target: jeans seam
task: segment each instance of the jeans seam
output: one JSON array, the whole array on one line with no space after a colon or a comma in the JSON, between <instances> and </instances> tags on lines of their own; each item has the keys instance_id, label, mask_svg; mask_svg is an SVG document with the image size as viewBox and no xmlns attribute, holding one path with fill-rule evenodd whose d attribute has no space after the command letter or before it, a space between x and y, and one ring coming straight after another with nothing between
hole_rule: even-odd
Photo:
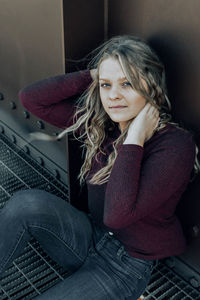
<instances>
[{"instance_id":1,"label":"jeans seam","mask_svg":"<svg viewBox=\"0 0 200 300\"><path fill-rule=\"evenodd\" d=\"M24 229L19 238L15 246L10 255L8 255L8 257L6 261L1 264L0 269L4 263L5 266L6 265L8 261L13 254L16 250L20 242L20 241L22 238L25 232L25 229Z\"/></svg>"},{"instance_id":2,"label":"jeans seam","mask_svg":"<svg viewBox=\"0 0 200 300\"><path fill-rule=\"evenodd\" d=\"M96 249L98 250L102 250L101 249L106 241L108 236L108 233L105 233L100 239L97 243L96 245Z\"/></svg>"},{"instance_id":3,"label":"jeans seam","mask_svg":"<svg viewBox=\"0 0 200 300\"><path fill-rule=\"evenodd\" d=\"M77 257L82 263L84 260L84 259L80 257L80 255L73 250L75 249L73 249L63 240L55 233L52 231L46 228L36 225L29 225L29 227L34 227L39 228L48 232L55 236L58 240L62 242L70 251L72 251L75 256L77 256Z\"/></svg>"}]
</instances>

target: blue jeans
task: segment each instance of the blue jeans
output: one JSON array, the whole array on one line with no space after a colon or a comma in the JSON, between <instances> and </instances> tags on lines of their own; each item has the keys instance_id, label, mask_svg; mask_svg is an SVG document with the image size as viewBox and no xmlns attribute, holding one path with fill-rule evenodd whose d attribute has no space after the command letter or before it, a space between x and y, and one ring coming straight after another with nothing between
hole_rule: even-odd
<instances>
[{"instance_id":1,"label":"blue jeans","mask_svg":"<svg viewBox=\"0 0 200 300\"><path fill-rule=\"evenodd\" d=\"M18 192L13 195L0 212L0 275L10 265L15 258L21 254L30 239L31 235L35 237L48 255L60 265L72 272L71 275L59 283L42 294L35 298L39 300L78 300L107 299L120 300L129 299L131 300L138 299L145 289L149 281L153 269L158 261L138 259L130 256L126 251L121 243L110 233L94 224L90 217L85 213L78 210L63 200L53 195L42 190L33 189Z\"/></svg>"}]
</instances>

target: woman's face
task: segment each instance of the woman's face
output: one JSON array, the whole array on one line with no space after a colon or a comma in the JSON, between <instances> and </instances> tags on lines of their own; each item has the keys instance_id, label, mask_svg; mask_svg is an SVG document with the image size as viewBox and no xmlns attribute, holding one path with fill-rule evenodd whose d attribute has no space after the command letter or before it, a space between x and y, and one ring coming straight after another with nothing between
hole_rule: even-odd
<instances>
[{"instance_id":1,"label":"woman's face","mask_svg":"<svg viewBox=\"0 0 200 300\"><path fill-rule=\"evenodd\" d=\"M101 101L104 108L106 112L113 121L119 123L121 131L123 131L128 121L136 117L137 115L145 105L147 100L143 97L131 87L131 85L126 78L124 73L118 60L111 57L106 59L100 64L99 73L100 95Z\"/></svg>"}]
</instances>

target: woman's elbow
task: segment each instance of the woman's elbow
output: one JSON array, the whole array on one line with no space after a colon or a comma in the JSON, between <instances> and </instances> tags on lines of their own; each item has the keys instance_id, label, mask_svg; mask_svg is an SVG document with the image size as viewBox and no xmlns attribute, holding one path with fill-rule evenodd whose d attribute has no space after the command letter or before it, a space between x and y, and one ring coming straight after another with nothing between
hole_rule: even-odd
<instances>
[{"instance_id":1,"label":"woman's elbow","mask_svg":"<svg viewBox=\"0 0 200 300\"><path fill-rule=\"evenodd\" d=\"M35 109L37 105L36 106L36 101L34 101L34 97L33 96L27 88L26 87L22 89L21 89L18 94L19 99L23 107L29 111L34 113Z\"/></svg>"},{"instance_id":2,"label":"woman's elbow","mask_svg":"<svg viewBox=\"0 0 200 300\"><path fill-rule=\"evenodd\" d=\"M24 88L20 90L18 94L19 99L22 105L26 108L28 107L26 107L28 102L29 101L27 101L29 97L28 96L26 92L26 89Z\"/></svg>"},{"instance_id":3,"label":"woman's elbow","mask_svg":"<svg viewBox=\"0 0 200 300\"><path fill-rule=\"evenodd\" d=\"M112 229L114 230L118 230L126 227L130 225L130 223L128 219L123 219L125 218L119 217L115 218L107 216L108 217L104 217L104 225L112 230Z\"/></svg>"}]
</instances>

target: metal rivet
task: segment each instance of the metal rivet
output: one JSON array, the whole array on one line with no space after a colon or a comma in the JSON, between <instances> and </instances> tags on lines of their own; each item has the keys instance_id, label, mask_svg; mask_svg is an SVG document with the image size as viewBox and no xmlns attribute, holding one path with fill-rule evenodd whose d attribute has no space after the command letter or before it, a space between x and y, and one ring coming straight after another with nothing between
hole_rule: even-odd
<instances>
[{"instance_id":1,"label":"metal rivet","mask_svg":"<svg viewBox=\"0 0 200 300\"><path fill-rule=\"evenodd\" d=\"M17 141L15 136L13 134L11 137L11 140L15 145Z\"/></svg>"},{"instance_id":2,"label":"metal rivet","mask_svg":"<svg viewBox=\"0 0 200 300\"><path fill-rule=\"evenodd\" d=\"M41 121L37 121L36 123L39 129L44 129L45 127L43 122Z\"/></svg>"},{"instance_id":3,"label":"metal rivet","mask_svg":"<svg viewBox=\"0 0 200 300\"><path fill-rule=\"evenodd\" d=\"M4 97L3 93L0 92L0 100L4 100Z\"/></svg>"},{"instance_id":4,"label":"metal rivet","mask_svg":"<svg viewBox=\"0 0 200 300\"><path fill-rule=\"evenodd\" d=\"M44 166L44 161L42 157L38 157L37 160L41 166Z\"/></svg>"},{"instance_id":5,"label":"metal rivet","mask_svg":"<svg viewBox=\"0 0 200 300\"><path fill-rule=\"evenodd\" d=\"M191 285L196 288L198 288L200 285L199 281L196 279L198 278L192 277L190 280Z\"/></svg>"},{"instance_id":6,"label":"metal rivet","mask_svg":"<svg viewBox=\"0 0 200 300\"><path fill-rule=\"evenodd\" d=\"M4 133L4 128L1 124L0 126L0 132L3 133Z\"/></svg>"},{"instance_id":7,"label":"metal rivet","mask_svg":"<svg viewBox=\"0 0 200 300\"><path fill-rule=\"evenodd\" d=\"M28 146L26 146L24 147L24 151L26 154L30 154L30 150Z\"/></svg>"},{"instance_id":8,"label":"metal rivet","mask_svg":"<svg viewBox=\"0 0 200 300\"><path fill-rule=\"evenodd\" d=\"M47 186L47 190L51 191L49 190L51 190L51 186L48 184Z\"/></svg>"},{"instance_id":9,"label":"metal rivet","mask_svg":"<svg viewBox=\"0 0 200 300\"><path fill-rule=\"evenodd\" d=\"M26 119L30 118L30 116L29 112L25 111L23 111L24 116Z\"/></svg>"},{"instance_id":10,"label":"metal rivet","mask_svg":"<svg viewBox=\"0 0 200 300\"><path fill-rule=\"evenodd\" d=\"M12 109L16 109L16 105L14 101L10 101L11 110Z\"/></svg>"},{"instance_id":11,"label":"metal rivet","mask_svg":"<svg viewBox=\"0 0 200 300\"><path fill-rule=\"evenodd\" d=\"M60 179L60 174L58 170L56 169L54 170L54 174L56 178L56 179Z\"/></svg>"},{"instance_id":12,"label":"metal rivet","mask_svg":"<svg viewBox=\"0 0 200 300\"><path fill-rule=\"evenodd\" d=\"M55 132L51 134L54 136L58 136L60 134L56 132ZM60 139L60 138L56 140L58 141L62 140Z\"/></svg>"}]
</instances>

